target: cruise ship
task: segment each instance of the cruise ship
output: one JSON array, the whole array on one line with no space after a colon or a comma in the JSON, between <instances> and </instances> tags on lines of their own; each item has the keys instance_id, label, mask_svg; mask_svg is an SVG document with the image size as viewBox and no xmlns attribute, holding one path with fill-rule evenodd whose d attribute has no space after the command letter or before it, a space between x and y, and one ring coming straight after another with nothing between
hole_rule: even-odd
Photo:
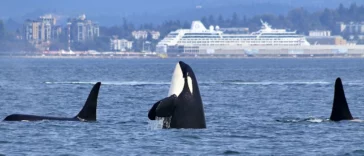
<instances>
[{"instance_id":1,"label":"cruise ship","mask_svg":"<svg viewBox=\"0 0 364 156\"><path fill-rule=\"evenodd\" d=\"M306 46L310 45L306 39L304 35L297 34L296 31L288 31L285 29L274 29L266 22L261 21L262 26L259 31L248 34L227 34L220 30L219 26L210 26L208 30L201 21L193 21L190 29L180 29L171 32L163 39L157 44L157 52L172 53L213 53L216 51L245 51L250 49L254 49L254 47L279 47Z\"/></svg>"}]
</instances>

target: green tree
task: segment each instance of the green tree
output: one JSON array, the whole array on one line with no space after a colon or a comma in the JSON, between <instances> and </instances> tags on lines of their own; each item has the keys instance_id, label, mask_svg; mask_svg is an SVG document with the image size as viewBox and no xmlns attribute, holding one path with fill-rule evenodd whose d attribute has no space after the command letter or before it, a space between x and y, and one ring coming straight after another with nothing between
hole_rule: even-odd
<instances>
[{"instance_id":1,"label":"green tree","mask_svg":"<svg viewBox=\"0 0 364 156\"><path fill-rule=\"evenodd\" d=\"M327 26L327 28L331 29L329 30L334 30L335 28L335 22L336 24L335 16L335 12L331 10L327 9L325 9L322 14L321 13L320 20L321 24Z\"/></svg>"},{"instance_id":2,"label":"green tree","mask_svg":"<svg viewBox=\"0 0 364 156\"><path fill-rule=\"evenodd\" d=\"M242 23L243 26L247 25L247 23L248 21L246 16L244 14L243 18Z\"/></svg>"},{"instance_id":3,"label":"green tree","mask_svg":"<svg viewBox=\"0 0 364 156\"><path fill-rule=\"evenodd\" d=\"M218 25L222 27L224 27L225 24L223 23L225 23L224 18L221 14L218 16L217 22L217 26Z\"/></svg>"},{"instance_id":4,"label":"green tree","mask_svg":"<svg viewBox=\"0 0 364 156\"><path fill-rule=\"evenodd\" d=\"M239 19L239 18L236 12L234 12L232 16L231 25L231 27L235 27L239 26L239 22L240 24Z\"/></svg>"},{"instance_id":5,"label":"green tree","mask_svg":"<svg viewBox=\"0 0 364 156\"><path fill-rule=\"evenodd\" d=\"M204 24L208 24L208 21L206 17L205 16L201 18L201 22Z\"/></svg>"},{"instance_id":6,"label":"green tree","mask_svg":"<svg viewBox=\"0 0 364 156\"><path fill-rule=\"evenodd\" d=\"M0 40L4 40L5 39L6 31L5 33L5 28L4 24L2 20L0 20Z\"/></svg>"},{"instance_id":7,"label":"green tree","mask_svg":"<svg viewBox=\"0 0 364 156\"><path fill-rule=\"evenodd\" d=\"M208 19L208 24L207 22L206 26L215 25L216 23L215 19L213 15L210 15Z\"/></svg>"},{"instance_id":8,"label":"green tree","mask_svg":"<svg viewBox=\"0 0 364 156\"><path fill-rule=\"evenodd\" d=\"M183 27L181 28L188 29L191 27L191 24L188 22L186 21L183 23Z\"/></svg>"},{"instance_id":9,"label":"green tree","mask_svg":"<svg viewBox=\"0 0 364 156\"><path fill-rule=\"evenodd\" d=\"M291 28L294 28L298 29L299 32L303 33L308 32L310 28L309 25L310 25L309 12L302 8L298 8L290 11L289 12L287 16L287 19L291 22L293 27Z\"/></svg>"},{"instance_id":10,"label":"green tree","mask_svg":"<svg viewBox=\"0 0 364 156\"><path fill-rule=\"evenodd\" d=\"M150 41L150 42L154 40L152 37L152 34L149 32L148 31L146 41Z\"/></svg>"}]
</instances>

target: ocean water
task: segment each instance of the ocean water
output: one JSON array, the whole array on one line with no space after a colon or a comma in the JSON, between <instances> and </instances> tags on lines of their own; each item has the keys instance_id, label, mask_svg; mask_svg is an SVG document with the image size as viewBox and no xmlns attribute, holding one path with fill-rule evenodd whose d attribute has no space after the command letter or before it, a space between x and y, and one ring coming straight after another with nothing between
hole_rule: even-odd
<instances>
[{"instance_id":1,"label":"ocean water","mask_svg":"<svg viewBox=\"0 0 364 156\"><path fill-rule=\"evenodd\" d=\"M364 155L364 122L345 121L335 122L328 121L331 111L335 79L341 76L351 112L355 118L364 119L364 59L181 59L192 67L197 77L204 105L207 129L161 129L159 121L149 121L147 117L148 111L154 103L167 95L171 78L177 59L38 59L0 58L0 119L14 113L69 117L75 116L82 107L94 82L102 81L98 103L98 122L76 122L44 121L34 122L0 122L0 155L170 155Z\"/></svg>"}]
</instances>

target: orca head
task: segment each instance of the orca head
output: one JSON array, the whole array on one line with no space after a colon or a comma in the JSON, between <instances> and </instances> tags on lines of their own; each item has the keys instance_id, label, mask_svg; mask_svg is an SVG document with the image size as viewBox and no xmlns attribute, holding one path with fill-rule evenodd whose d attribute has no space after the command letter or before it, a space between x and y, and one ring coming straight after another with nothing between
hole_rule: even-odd
<instances>
[{"instance_id":1,"label":"orca head","mask_svg":"<svg viewBox=\"0 0 364 156\"><path fill-rule=\"evenodd\" d=\"M181 61L179 61L176 65L172 78L170 89L168 95L169 96L174 94L178 97L183 91L188 91L191 95L198 94L199 96L199 92L198 87L194 73L191 67L187 64Z\"/></svg>"},{"instance_id":2,"label":"orca head","mask_svg":"<svg viewBox=\"0 0 364 156\"><path fill-rule=\"evenodd\" d=\"M343 87L342 82L340 78L337 78L335 84L335 89L333 102L332 113L331 112L330 120L334 121L347 120L352 120L353 118L349 109L346 99Z\"/></svg>"},{"instance_id":3,"label":"orca head","mask_svg":"<svg viewBox=\"0 0 364 156\"><path fill-rule=\"evenodd\" d=\"M149 120L155 120L159 117L163 118L163 128L206 128L205 118L204 116L203 105L195 75L191 67L187 64L181 61L176 64L167 98L162 99L153 105L148 114Z\"/></svg>"},{"instance_id":4,"label":"orca head","mask_svg":"<svg viewBox=\"0 0 364 156\"><path fill-rule=\"evenodd\" d=\"M179 95L183 92L192 95L196 94L196 95L200 96L199 93L198 88L194 74L190 66L185 63L181 61L176 64L176 65L175 69L173 73L170 89L167 97L155 103L149 111L148 116L149 120L155 120L157 116L158 117L170 117L173 115L174 109L176 105L176 99L177 101Z\"/></svg>"}]
</instances>

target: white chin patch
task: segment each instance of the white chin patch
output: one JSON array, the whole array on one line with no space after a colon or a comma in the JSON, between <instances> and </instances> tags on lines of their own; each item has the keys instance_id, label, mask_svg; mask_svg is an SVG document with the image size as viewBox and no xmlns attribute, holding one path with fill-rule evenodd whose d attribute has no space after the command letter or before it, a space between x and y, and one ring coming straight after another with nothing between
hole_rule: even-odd
<instances>
[{"instance_id":1,"label":"white chin patch","mask_svg":"<svg viewBox=\"0 0 364 156\"><path fill-rule=\"evenodd\" d=\"M177 96L179 96L183 89L184 85L184 80L182 70L178 62L177 64L174 71L172 78L171 85L169 91L168 96L170 96L174 94Z\"/></svg>"}]
</instances>

